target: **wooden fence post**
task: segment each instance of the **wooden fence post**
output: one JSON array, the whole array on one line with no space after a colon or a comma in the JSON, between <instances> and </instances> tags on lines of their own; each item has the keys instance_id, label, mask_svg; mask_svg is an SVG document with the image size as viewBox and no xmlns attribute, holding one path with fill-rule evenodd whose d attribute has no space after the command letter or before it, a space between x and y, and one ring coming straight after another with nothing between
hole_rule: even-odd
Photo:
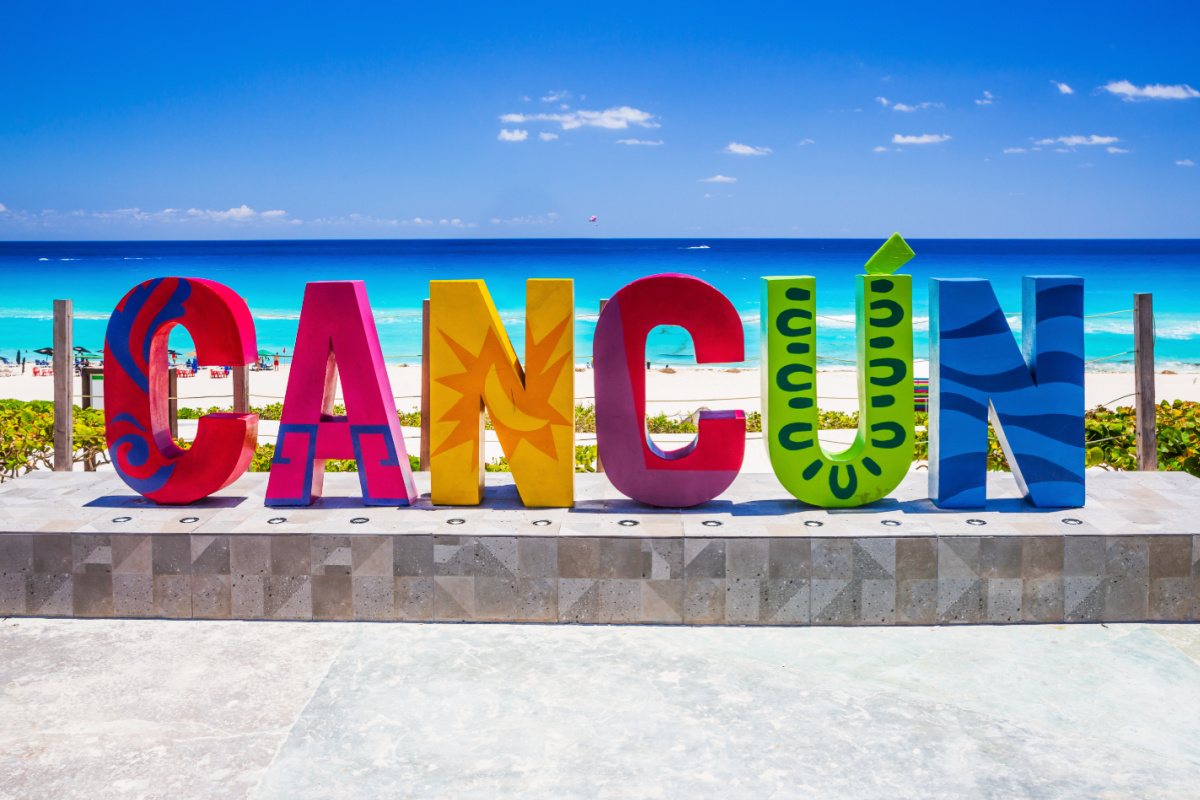
<instances>
[{"instance_id":1,"label":"wooden fence post","mask_svg":"<svg viewBox=\"0 0 1200 800\"><path fill-rule=\"evenodd\" d=\"M80 402L81 408L85 410L103 406L102 396L96 396L97 384L102 386L103 369L95 367L82 367L81 372L81 393ZM84 472L92 472L96 471L95 459L90 456L83 461ZM93 380L99 377L99 381ZM102 400L98 404L96 400Z\"/></svg>"},{"instance_id":2,"label":"wooden fence post","mask_svg":"<svg viewBox=\"0 0 1200 800\"><path fill-rule=\"evenodd\" d=\"M424 299L423 304L421 371L421 422L420 445L420 471L428 471L430 467L430 455L431 451L430 432L431 427L430 408L430 299Z\"/></svg>"},{"instance_id":3,"label":"wooden fence post","mask_svg":"<svg viewBox=\"0 0 1200 800\"><path fill-rule=\"evenodd\" d=\"M73 379L74 375L73 326L73 303L71 299L53 301L54 315L53 330L54 406L54 471L73 471Z\"/></svg>"},{"instance_id":4,"label":"wooden fence post","mask_svg":"<svg viewBox=\"0 0 1200 800\"><path fill-rule=\"evenodd\" d=\"M1134 294L1135 389L1136 395L1136 435L1137 468L1141 471L1157 471L1156 406L1154 356L1154 323L1151 293Z\"/></svg>"},{"instance_id":5,"label":"wooden fence post","mask_svg":"<svg viewBox=\"0 0 1200 800\"><path fill-rule=\"evenodd\" d=\"M170 366L168 369L168 424L170 436L173 441L178 439L178 375L176 367Z\"/></svg>"},{"instance_id":6,"label":"wooden fence post","mask_svg":"<svg viewBox=\"0 0 1200 800\"><path fill-rule=\"evenodd\" d=\"M232 367L233 389L233 409L234 413L246 414L250 411L249 375L250 365Z\"/></svg>"},{"instance_id":7,"label":"wooden fence post","mask_svg":"<svg viewBox=\"0 0 1200 800\"><path fill-rule=\"evenodd\" d=\"M597 473L602 473L605 471L598 452L598 439L597 441L597 454L595 464ZM602 314L608 299L601 299L599 303L599 310ZM594 384L595 376L593 371L593 394L594 392ZM594 352L593 354L593 366L594 364ZM595 401L593 397L593 408Z\"/></svg>"}]
</instances>

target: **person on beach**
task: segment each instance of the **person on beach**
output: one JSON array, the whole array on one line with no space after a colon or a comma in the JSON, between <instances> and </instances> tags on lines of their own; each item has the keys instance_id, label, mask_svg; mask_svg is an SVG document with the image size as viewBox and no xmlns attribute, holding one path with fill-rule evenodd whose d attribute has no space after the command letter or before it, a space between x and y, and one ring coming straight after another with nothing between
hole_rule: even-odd
<instances>
[{"instance_id":1,"label":"person on beach","mask_svg":"<svg viewBox=\"0 0 1200 800\"><path fill-rule=\"evenodd\" d=\"M277 355L274 358L274 371L278 371L279 369L279 359Z\"/></svg>"}]
</instances>

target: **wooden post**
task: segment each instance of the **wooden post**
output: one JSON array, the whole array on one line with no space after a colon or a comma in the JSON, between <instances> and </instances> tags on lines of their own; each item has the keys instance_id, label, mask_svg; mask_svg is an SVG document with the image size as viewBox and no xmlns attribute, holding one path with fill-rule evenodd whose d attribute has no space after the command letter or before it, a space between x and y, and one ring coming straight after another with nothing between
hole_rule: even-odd
<instances>
[{"instance_id":1,"label":"wooden post","mask_svg":"<svg viewBox=\"0 0 1200 800\"><path fill-rule=\"evenodd\" d=\"M249 413L250 409L249 376L249 365L232 367L233 389L233 412L242 414Z\"/></svg>"},{"instance_id":2,"label":"wooden post","mask_svg":"<svg viewBox=\"0 0 1200 800\"><path fill-rule=\"evenodd\" d=\"M598 446L597 444L596 469L596 473L602 473L605 471L598 452ZM599 311L602 313L608 300L607 298L605 299L601 299L599 303ZM595 375L593 370L593 392L595 395L594 386ZM593 365L594 363L594 352L593 354ZM595 402L593 398L593 406Z\"/></svg>"},{"instance_id":3,"label":"wooden post","mask_svg":"<svg viewBox=\"0 0 1200 800\"><path fill-rule=\"evenodd\" d=\"M177 370L173 365L168 368L168 425L170 436L173 441L178 439L178 375Z\"/></svg>"},{"instance_id":4,"label":"wooden post","mask_svg":"<svg viewBox=\"0 0 1200 800\"><path fill-rule=\"evenodd\" d=\"M98 398L95 394L97 381L93 379L98 376L101 380L99 382L102 386L103 372L102 368L90 367L83 367L81 371L81 400L80 404L82 409L90 409L98 406L102 407L102 403L95 403ZM95 460L90 456L83 461L84 472L94 472L96 468Z\"/></svg>"},{"instance_id":5,"label":"wooden post","mask_svg":"<svg viewBox=\"0 0 1200 800\"><path fill-rule=\"evenodd\" d=\"M1154 324L1151 293L1134 294L1134 337L1135 359L1136 425L1135 439L1138 471L1157 471L1156 408L1154 354Z\"/></svg>"},{"instance_id":6,"label":"wooden post","mask_svg":"<svg viewBox=\"0 0 1200 800\"><path fill-rule=\"evenodd\" d=\"M73 344L73 301L67 300L53 300L54 313L53 334L54 399L54 471L73 471L73 379L74 375Z\"/></svg>"},{"instance_id":7,"label":"wooden post","mask_svg":"<svg viewBox=\"0 0 1200 800\"><path fill-rule=\"evenodd\" d=\"M424 299L423 304L421 381L421 422L420 445L420 471L428 471L430 467L430 455L431 451L430 430L431 421L430 414L430 299Z\"/></svg>"}]
</instances>

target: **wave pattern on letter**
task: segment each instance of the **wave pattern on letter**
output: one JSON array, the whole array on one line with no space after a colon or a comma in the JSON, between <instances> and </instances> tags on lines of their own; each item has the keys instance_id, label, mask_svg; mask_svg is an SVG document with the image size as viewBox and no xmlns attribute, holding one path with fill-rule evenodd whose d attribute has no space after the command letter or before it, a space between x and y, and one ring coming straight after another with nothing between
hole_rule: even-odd
<instances>
[{"instance_id":1,"label":"wave pattern on letter","mask_svg":"<svg viewBox=\"0 0 1200 800\"><path fill-rule=\"evenodd\" d=\"M987 427L989 416L1024 496L1038 507L1076 507L1084 504L1083 345L1083 280L1072 276L1026 276L1023 283L1023 345L1018 348L989 282L981 279L931 279L930 289L931 312L929 454L930 497L942 508L974 508L986 505Z\"/></svg>"}]
</instances>

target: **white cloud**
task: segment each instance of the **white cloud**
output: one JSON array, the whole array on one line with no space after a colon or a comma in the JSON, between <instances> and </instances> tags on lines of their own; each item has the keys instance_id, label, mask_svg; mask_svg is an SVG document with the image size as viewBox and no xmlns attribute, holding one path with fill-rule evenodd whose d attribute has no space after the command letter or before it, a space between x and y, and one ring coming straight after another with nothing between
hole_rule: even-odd
<instances>
[{"instance_id":1,"label":"white cloud","mask_svg":"<svg viewBox=\"0 0 1200 800\"><path fill-rule=\"evenodd\" d=\"M1129 150L1116 147L1112 146L1107 147L1107 152L1115 154L1118 153L1128 153Z\"/></svg>"},{"instance_id":2,"label":"white cloud","mask_svg":"<svg viewBox=\"0 0 1200 800\"><path fill-rule=\"evenodd\" d=\"M986 105L993 104L994 96L990 91L984 91L984 99L976 99L974 102L979 105Z\"/></svg>"},{"instance_id":3,"label":"white cloud","mask_svg":"<svg viewBox=\"0 0 1200 800\"><path fill-rule=\"evenodd\" d=\"M1003 153L1007 154L1022 153L1026 152L1025 148L1016 147L1012 148L1003 149Z\"/></svg>"},{"instance_id":4,"label":"white cloud","mask_svg":"<svg viewBox=\"0 0 1200 800\"><path fill-rule=\"evenodd\" d=\"M1126 80L1112 81L1100 88L1113 94L1121 96L1128 101L1143 99L1187 99L1200 97L1200 92L1185 84L1172 85L1154 84L1139 87Z\"/></svg>"},{"instance_id":5,"label":"white cloud","mask_svg":"<svg viewBox=\"0 0 1200 800\"><path fill-rule=\"evenodd\" d=\"M895 103L892 107L894 111L907 112L912 112L928 108L942 108L945 106L941 103L931 102L927 101L912 105L901 103Z\"/></svg>"},{"instance_id":6,"label":"white cloud","mask_svg":"<svg viewBox=\"0 0 1200 800\"><path fill-rule=\"evenodd\" d=\"M876 97L874 101L881 103L885 107L889 107L889 101L884 97Z\"/></svg>"},{"instance_id":7,"label":"white cloud","mask_svg":"<svg viewBox=\"0 0 1200 800\"><path fill-rule=\"evenodd\" d=\"M803 146L811 144L815 144L814 140L810 139L805 139L797 143L797 146Z\"/></svg>"},{"instance_id":8,"label":"white cloud","mask_svg":"<svg viewBox=\"0 0 1200 800\"><path fill-rule=\"evenodd\" d=\"M499 141L508 141L512 142L523 141L528 137L528 131L517 129L510 131L506 129L502 129L497 137Z\"/></svg>"},{"instance_id":9,"label":"white cloud","mask_svg":"<svg viewBox=\"0 0 1200 800\"><path fill-rule=\"evenodd\" d=\"M773 149L766 147L758 147L746 145L734 142L730 142L721 152L740 155L765 155L771 153Z\"/></svg>"},{"instance_id":10,"label":"white cloud","mask_svg":"<svg viewBox=\"0 0 1200 800\"><path fill-rule=\"evenodd\" d=\"M1074 93L1074 90L1067 84L1051 80L1051 83L1056 86L1060 93L1068 95Z\"/></svg>"},{"instance_id":11,"label":"white cloud","mask_svg":"<svg viewBox=\"0 0 1200 800\"><path fill-rule=\"evenodd\" d=\"M540 140L545 141L551 141L557 139L558 135L554 133L546 132L540 132L538 135Z\"/></svg>"},{"instance_id":12,"label":"white cloud","mask_svg":"<svg viewBox=\"0 0 1200 800\"><path fill-rule=\"evenodd\" d=\"M5 204L0 203L0 213L6 212L7 210L6 206L3 205Z\"/></svg>"},{"instance_id":13,"label":"white cloud","mask_svg":"<svg viewBox=\"0 0 1200 800\"><path fill-rule=\"evenodd\" d=\"M724 183L729 183L736 182L737 178L718 174L709 178L701 179L697 182Z\"/></svg>"},{"instance_id":14,"label":"white cloud","mask_svg":"<svg viewBox=\"0 0 1200 800\"><path fill-rule=\"evenodd\" d=\"M277 222L285 220L287 212L280 210L272 210L260 213L244 205L224 211L191 208L184 212L188 218L218 222L242 223L260 220ZM144 220L155 218L166 220L177 217L181 212L177 209L165 209L160 212L141 212L137 209L123 209L113 213L117 215L124 215L131 219Z\"/></svg>"},{"instance_id":15,"label":"white cloud","mask_svg":"<svg viewBox=\"0 0 1200 800\"><path fill-rule=\"evenodd\" d=\"M559 218L558 212L551 212L545 215L532 216L532 215L512 217L508 219L493 218L489 221L493 224L518 225L546 225L555 224Z\"/></svg>"},{"instance_id":16,"label":"white cloud","mask_svg":"<svg viewBox=\"0 0 1200 800\"><path fill-rule=\"evenodd\" d=\"M622 139L615 142L618 144L631 145L656 146L660 146L665 143L661 140L650 140L628 139Z\"/></svg>"},{"instance_id":17,"label":"white cloud","mask_svg":"<svg viewBox=\"0 0 1200 800\"><path fill-rule=\"evenodd\" d=\"M1184 159L1175 162L1175 164L1181 166L1190 167L1195 166L1194 162L1190 159Z\"/></svg>"},{"instance_id":18,"label":"white cloud","mask_svg":"<svg viewBox=\"0 0 1200 800\"><path fill-rule=\"evenodd\" d=\"M1099 136L1094 134L1089 136L1076 135L1053 138L1049 138L1036 141L1037 145L1049 145L1060 143L1068 147L1100 145L1110 145L1119 142L1120 138L1109 136Z\"/></svg>"},{"instance_id":19,"label":"white cloud","mask_svg":"<svg viewBox=\"0 0 1200 800\"><path fill-rule=\"evenodd\" d=\"M557 102L568 99L571 99L572 96L570 92L566 90L560 91L551 91L546 96L539 98L543 102Z\"/></svg>"},{"instance_id":20,"label":"white cloud","mask_svg":"<svg viewBox=\"0 0 1200 800\"><path fill-rule=\"evenodd\" d=\"M883 146L878 146L873 148L872 152L886 152L890 151L890 148Z\"/></svg>"},{"instance_id":21,"label":"white cloud","mask_svg":"<svg viewBox=\"0 0 1200 800\"><path fill-rule=\"evenodd\" d=\"M655 115L627 106L620 106L601 111L580 110L567 113L547 113L531 114L513 113L502 115L499 119L505 123L523 123L537 121L545 121L558 122L565 131L587 126L611 129L626 129L631 125L652 128L660 127L659 123L653 121Z\"/></svg>"},{"instance_id":22,"label":"white cloud","mask_svg":"<svg viewBox=\"0 0 1200 800\"><path fill-rule=\"evenodd\" d=\"M907 136L899 134L895 134L892 139L892 144L931 144L944 142L952 138L948 135L928 134Z\"/></svg>"}]
</instances>

